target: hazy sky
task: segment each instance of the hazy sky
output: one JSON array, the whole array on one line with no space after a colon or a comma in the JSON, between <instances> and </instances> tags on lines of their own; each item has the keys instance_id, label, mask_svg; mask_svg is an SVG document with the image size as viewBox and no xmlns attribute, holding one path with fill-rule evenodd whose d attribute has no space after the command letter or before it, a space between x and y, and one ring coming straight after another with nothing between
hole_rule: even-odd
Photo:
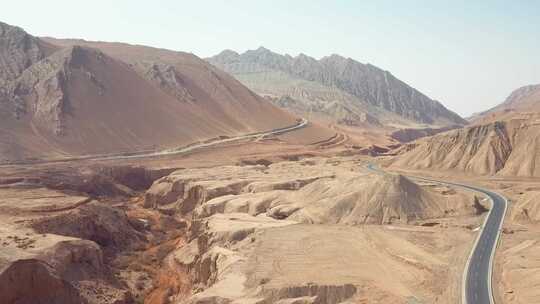
<instances>
[{"instance_id":1,"label":"hazy sky","mask_svg":"<svg viewBox=\"0 0 540 304\"><path fill-rule=\"evenodd\" d=\"M0 20L23 28L33 35L135 43L191 52L202 57L214 55L224 49L231 49L241 52L263 46L278 52L294 55L304 53L318 58L334 53L353 58L364 63L371 63L391 72L399 78L462 115L468 115L500 103L513 89L527 84L540 83L540 1L435 1L287 0L260 1L254 0L129 1L117 0L69 1L65 0L45 1L10 1L1 4Z\"/></svg>"}]
</instances>

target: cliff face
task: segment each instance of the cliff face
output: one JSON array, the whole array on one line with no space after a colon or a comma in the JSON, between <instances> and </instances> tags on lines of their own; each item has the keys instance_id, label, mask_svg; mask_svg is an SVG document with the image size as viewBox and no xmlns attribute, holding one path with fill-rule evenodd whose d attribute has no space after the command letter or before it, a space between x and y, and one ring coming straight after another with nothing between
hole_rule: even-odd
<instances>
[{"instance_id":1,"label":"cliff face","mask_svg":"<svg viewBox=\"0 0 540 304\"><path fill-rule=\"evenodd\" d=\"M234 75L246 85L259 93L277 96L288 96L301 102L307 112L317 107L323 108L322 112L334 117L333 113L326 111L321 104L338 103L344 107L356 113L368 113L383 120L403 120L415 123L446 126L466 123L462 118L447 109L438 102L431 99L393 76L390 72L382 70L373 65L360 63L349 58L334 55L317 60L302 54L296 57L279 55L263 48L239 54L232 51L225 51L213 57L206 59L212 64Z\"/></svg>"}]
</instances>

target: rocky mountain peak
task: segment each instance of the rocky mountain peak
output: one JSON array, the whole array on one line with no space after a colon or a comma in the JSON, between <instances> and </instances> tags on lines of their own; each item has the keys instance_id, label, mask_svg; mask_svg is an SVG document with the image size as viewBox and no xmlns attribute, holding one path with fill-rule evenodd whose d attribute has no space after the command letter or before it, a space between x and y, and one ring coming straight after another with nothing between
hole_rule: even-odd
<instances>
[{"instance_id":1,"label":"rocky mountain peak","mask_svg":"<svg viewBox=\"0 0 540 304\"><path fill-rule=\"evenodd\" d=\"M187 85L183 75L174 66L166 64L153 62L137 63L137 68L145 78L156 85L165 92L176 99L183 102L194 102L195 99L187 88Z\"/></svg>"}]
</instances>

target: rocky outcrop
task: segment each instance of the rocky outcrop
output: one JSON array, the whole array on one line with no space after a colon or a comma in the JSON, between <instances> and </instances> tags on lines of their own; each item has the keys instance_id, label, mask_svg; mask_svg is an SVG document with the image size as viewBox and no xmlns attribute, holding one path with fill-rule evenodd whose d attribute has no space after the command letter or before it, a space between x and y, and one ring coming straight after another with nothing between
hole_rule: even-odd
<instances>
[{"instance_id":1,"label":"rocky outcrop","mask_svg":"<svg viewBox=\"0 0 540 304\"><path fill-rule=\"evenodd\" d=\"M0 257L0 293L3 297L2 303L113 303L124 304L131 303L130 292L123 287L116 278L112 276L111 270L104 261L103 253L101 247L93 241L79 239L51 234L38 234L24 227L16 227L2 222L0 226L0 238L2 238L2 251L8 254Z\"/></svg>"},{"instance_id":2,"label":"rocky outcrop","mask_svg":"<svg viewBox=\"0 0 540 304\"><path fill-rule=\"evenodd\" d=\"M201 204L213 198L233 194L237 194L250 182L246 181L233 181L215 185L209 185L204 181L192 181L188 179L176 178L166 178L163 180L159 180L146 192L144 206L148 208L158 208L162 207L169 208L173 208L182 214L188 214ZM174 206L167 206L172 204Z\"/></svg>"},{"instance_id":3,"label":"rocky outcrop","mask_svg":"<svg viewBox=\"0 0 540 304\"><path fill-rule=\"evenodd\" d=\"M16 108L22 108L24 113L28 113L36 123L44 129L57 135L62 135L65 125L66 116L71 113L71 107L68 95L68 83L75 74L83 74L88 82L88 89L95 89L98 95L102 94L106 86L84 65L93 57L100 58L104 62L103 54L97 51L75 46L71 48L59 51L48 57L33 64L25 69L17 79L13 80L8 87L8 91L4 93L8 99L17 104ZM20 109L15 116L20 117Z\"/></svg>"},{"instance_id":4,"label":"rocky outcrop","mask_svg":"<svg viewBox=\"0 0 540 304\"><path fill-rule=\"evenodd\" d=\"M38 233L51 233L94 241L102 247L117 250L135 246L144 237L132 227L124 212L101 203L97 202L91 202L75 209L63 213L42 218L33 222L31 225Z\"/></svg>"},{"instance_id":5,"label":"rocky outcrop","mask_svg":"<svg viewBox=\"0 0 540 304\"><path fill-rule=\"evenodd\" d=\"M145 194L144 207L149 208L156 208L166 212L178 212L185 215L193 211L200 212L208 212L203 210L195 210L203 206L218 210L223 208L230 209L241 208L261 212L272 201L267 197L268 193L286 190L291 191L298 190L322 177L330 177L326 175L320 176L316 174L297 178L285 177L281 179L274 177L267 177L266 166L262 165L232 166L223 167L219 170L211 169L195 169L179 170L168 176L157 180ZM248 193L260 198L252 200L253 206L243 204L233 207L228 199L234 200L235 196L243 194ZM212 202L211 206L204 203ZM258 193L267 193L259 196Z\"/></svg>"},{"instance_id":6,"label":"rocky outcrop","mask_svg":"<svg viewBox=\"0 0 540 304\"><path fill-rule=\"evenodd\" d=\"M20 76L25 69L44 58L53 50L52 46L28 34L20 28L16 27L0 22L0 86L4 86L8 81L13 80Z\"/></svg>"},{"instance_id":7,"label":"rocky outcrop","mask_svg":"<svg viewBox=\"0 0 540 304\"><path fill-rule=\"evenodd\" d=\"M24 304L37 304L60 303L72 304L88 303L71 283L61 278L51 266L42 261L34 259L20 260L13 263L0 274L0 291L3 303ZM27 282L22 285L21 282Z\"/></svg>"},{"instance_id":8,"label":"rocky outcrop","mask_svg":"<svg viewBox=\"0 0 540 304\"><path fill-rule=\"evenodd\" d=\"M20 91L25 89L14 81L20 77L25 70L50 54L54 49L52 46L28 34L18 27L14 27L0 22L0 109L3 115L8 115L15 118L20 118L26 111L25 101L19 95Z\"/></svg>"},{"instance_id":9,"label":"rocky outcrop","mask_svg":"<svg viewBox=\"0 0 540 304\"><path fill-rule=\"evenodd\" d=\"M334 55L317 60L302 54L295 57L279 55L261 47L241 54L230 51L225 51L206 60L218 67L234 75L245 84L259 93L277 96L289 96L299 101L293 104L278 98L276 103L295 109L301 108L306 113L326 104L336 103L352 112L343 122L355 124L356 119L355 115L367 114L382 120L393 120L392 114L406 120L424 124L437 125L462 125L467 122L438 102L433 100L396 78L389 72L368 64L363 64L349 58ZM340 120L344 118L341 112L330 108L318 110Z\"/></svg>"},{"instance_id":10,"label":"rocky outcrop","mask_svg":"<svg viewBox=\"0 0 540 304\"><path fill-rule=\"evenodd\" d=\"M182 102L192 102L197 101L190 93L186 87L187 86L185 82L184 77L175 67L167 64L153 63L147 63L145 62L138 65L137 67L142 75L149 80L154 83L160 88L177 99Z\"/></svg>"},{"instance_id":11,"label":"rocky outcrop","mask_svg":"<svg viewBox=\"0 0 540 304\"><path fill-rule=\"evenodd\" d=\"M57 274L64 279L70 281L81 281L104 277L106 269L103 260L103 254L99 245L92 241L86 240L76 240L72 241L63 241L59 242L54 246L41 253L38 258L54 268Z\"/></svg>"}]
</instances>

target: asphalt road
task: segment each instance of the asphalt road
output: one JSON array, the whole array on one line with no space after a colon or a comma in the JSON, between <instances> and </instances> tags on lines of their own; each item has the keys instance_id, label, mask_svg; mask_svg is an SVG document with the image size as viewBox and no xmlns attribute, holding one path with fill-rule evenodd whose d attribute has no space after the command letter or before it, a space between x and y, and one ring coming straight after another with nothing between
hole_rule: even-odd
<instances>
[{"instance_id":1,"label":"asphalt road","mask_svg":"<svg viewBox=\"0 0 540 304\"><path fill-rule=\"evenodd\" d=\"M471 253L464 272L463 280L462 299L462 304L494 304L494 300L492 288L492 273L494 258L508 203L506 198L499 194L486 189L468 185L410 176L410 178L458 187L484 194L491 200L492 205ZM383 172L375 167L372 163L366 167L372 171Z\"/></svg>"},{"instance_id":2,"label":"asphalt road","mask_svg":"<svg viewBox=\"0 0 540 304\"><path fill-rule=\"evenodd\" d=\"M49 159L29 161L10 162L4 164L0 164L0 167L4 166L36 164L59 163L83 160L109 160L132 159L136 159L154 157L172 155L179 155L193 152L201 149L215 146L226 143L229 143L241 140L260 138L272 135L278 135L282 134L306 127L308 125L309 121L302 117L295 125L261 132L247 134L203 143L189 145L189 146L159 151L150 151L134 152L123 154L90 155L56 159Z\"/></svg>"},{"instance_id":3,"label":"asphalt road","mask_svg":"<svg viewBox=\"0 0 540 304\"><path fill-rule=\"evenodd\" d=\"M474 247L467 265L466 274L464 277L464 304L493 304L494 300L492 288L492 271L495 253L500 235L507 206L507 199L497 193L481 188L460 184L452 184L454 185L482 193L488 196L492 202L492 206L480 234Z\"/></svg>"}]
</instances>

